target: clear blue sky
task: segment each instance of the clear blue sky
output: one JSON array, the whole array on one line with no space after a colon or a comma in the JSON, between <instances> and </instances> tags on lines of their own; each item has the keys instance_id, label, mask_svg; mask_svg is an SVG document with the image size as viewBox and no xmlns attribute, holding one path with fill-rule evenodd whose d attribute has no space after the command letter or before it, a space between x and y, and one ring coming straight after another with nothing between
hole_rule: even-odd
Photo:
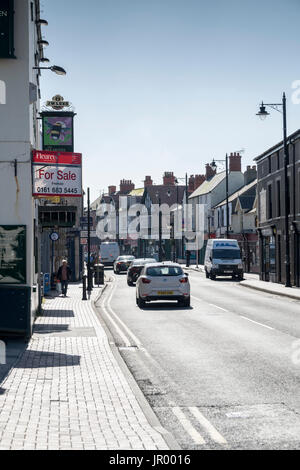
<instances>
[{"instance_id":1,"label":"clear blue sky","mask_svg":"<svg viewBox=\"0 0 300 470\"><path fill-rule=\"evenodd\" d=\"M44 35L51 45L44 51L52 64L64 66L69 74L62 78L50 72L43 72L42 85L42 102L59 93L74 104L77 114L76 121L75 150L83 153L83 165L84 187L90 186L93 200L109 185L119 184L120 179L131 179L140 187L145 175L151 175L158 184L164 171L173 171L178 176L205 172L205 164L214 158L221 159L225 153L245 148L242 165L253 164L253 158L282 139L282 117L276 111L263 123L255 115L260 101L279 102L285 89L288 99L288 133L300 128L300 106L291 102L293 80L300 80L300 37L299 32L300 0L88 0L41 0L42 16L49 21L49 27L43 27Z\"/></svg>"}]
</instances>

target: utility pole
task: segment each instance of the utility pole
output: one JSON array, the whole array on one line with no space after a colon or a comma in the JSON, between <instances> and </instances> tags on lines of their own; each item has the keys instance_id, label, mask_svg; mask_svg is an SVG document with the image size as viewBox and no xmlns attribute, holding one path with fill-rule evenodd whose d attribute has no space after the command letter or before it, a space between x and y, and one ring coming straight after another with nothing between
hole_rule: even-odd
<instances>
[{"instance_id":1,"label":"utility pole","mask_svg":"<svg viewBox=\"0 0 300 470\"><path fill-rule=\"evenodd\" d=\"M87 191L87 200L88 220L88 225L87 223L88 231L88 260L87 264L88 280L88 285L87 289L89 293L90 292L92 291L92 281L91 264L90 260L91 256L90 237L90 188L88 188Z\"/></svg>"},{"instance_id":2,"label":"utility pole","mask_svg":"<svg viewBox=\"0 0 300 470\"><path fill-rule=\"evenodd\" d=\"M228 154L226 154L226 237L228 240L229 236L229 183L228 164Z\"/></svg>"},{"instance_id":3,"label":"utility pole","mask_svg":"<svg viewBox=\"0 0 300 470\"><path fill-rule=\"evenodd\" d=\"M160 209L161 203L161 199L159 195L158 195L159 213L159 262L162 262L162 214Z\"/></svg>"}]
</instances>

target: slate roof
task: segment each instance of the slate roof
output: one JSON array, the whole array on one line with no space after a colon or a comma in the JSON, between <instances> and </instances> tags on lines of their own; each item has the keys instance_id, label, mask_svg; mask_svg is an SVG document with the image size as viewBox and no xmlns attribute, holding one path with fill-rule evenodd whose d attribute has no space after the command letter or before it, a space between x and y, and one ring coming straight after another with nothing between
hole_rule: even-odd
<instances>
[{"instance_id":1,"label":"slate roof","mask_svg":"<svg viewBox=\"0 0 300 470\"><path fill-rule=\"evenodd\" d=\"M145 197L148 193L153 204L158 204L157 192L159 195L161 204L167 204L170 206L177 203L182 203L185 191L185 185L153 185L146 188ZM177 190L178 192L178 202L177 199Z\"/></svg>"},{"instance_id":2,"label":"slate roof","mask_svg":"<svg viewBox=\"0 0 300 470\"><path fill-rule=\"evenodd\" d=\"M226 170L215 175L214 177L207 181L207 180L202 183L189 197L189 199L190 199L210 193L213 189L217 187L226 177Z\"/></svg>"},{"instance_id":3,"label":"slate roof","mask_svg":"<svg viewBox=\"0 0 300 470\"><path fill-rule=\"evenodd\" d=\"M242 186L241 188L234 193L229 196L228 201L232 202L238 198L243 195L246 196L250 196L254 195L254 200L256 195L256 191L257 179L256 179L247 185ZM220 207L226 204L226 199L223 200L223 201L219 203L216 207Z\"/></svg>"}]
</instances>

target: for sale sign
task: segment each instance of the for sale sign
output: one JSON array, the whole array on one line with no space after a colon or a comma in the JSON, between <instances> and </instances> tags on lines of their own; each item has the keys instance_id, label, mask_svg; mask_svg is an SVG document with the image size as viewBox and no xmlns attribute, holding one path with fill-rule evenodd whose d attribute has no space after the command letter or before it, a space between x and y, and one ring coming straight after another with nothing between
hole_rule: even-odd
<instances>
[{"instance_id":1,"label":"for sale sign","mask_svg":"<svg viewBox=\"0 0 300 470\"><path fill-rule=\"evenodd\" d=\"M36 197L54 196L67 197L82 197L82 155L78 153L43 151L33 151L33 196Z\"/></svg>"}]
</instances>

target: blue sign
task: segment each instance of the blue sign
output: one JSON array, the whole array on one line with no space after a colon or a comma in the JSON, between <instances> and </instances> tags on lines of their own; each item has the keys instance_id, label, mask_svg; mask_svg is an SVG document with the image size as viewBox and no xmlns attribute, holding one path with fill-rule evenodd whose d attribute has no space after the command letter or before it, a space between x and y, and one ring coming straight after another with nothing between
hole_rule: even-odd
<instances>
[{"instance_id":1,"label":"blue sign","mask_svg":"<svg viewBox=\"0 0 300 470\"><path fill-rule=\"evenodd\" d=\"M50 282L50 275L49 273L45 273L43 277L43 282L44 294L46 294L50 291L51 287Z\"/></svg>"}]
</instances>

